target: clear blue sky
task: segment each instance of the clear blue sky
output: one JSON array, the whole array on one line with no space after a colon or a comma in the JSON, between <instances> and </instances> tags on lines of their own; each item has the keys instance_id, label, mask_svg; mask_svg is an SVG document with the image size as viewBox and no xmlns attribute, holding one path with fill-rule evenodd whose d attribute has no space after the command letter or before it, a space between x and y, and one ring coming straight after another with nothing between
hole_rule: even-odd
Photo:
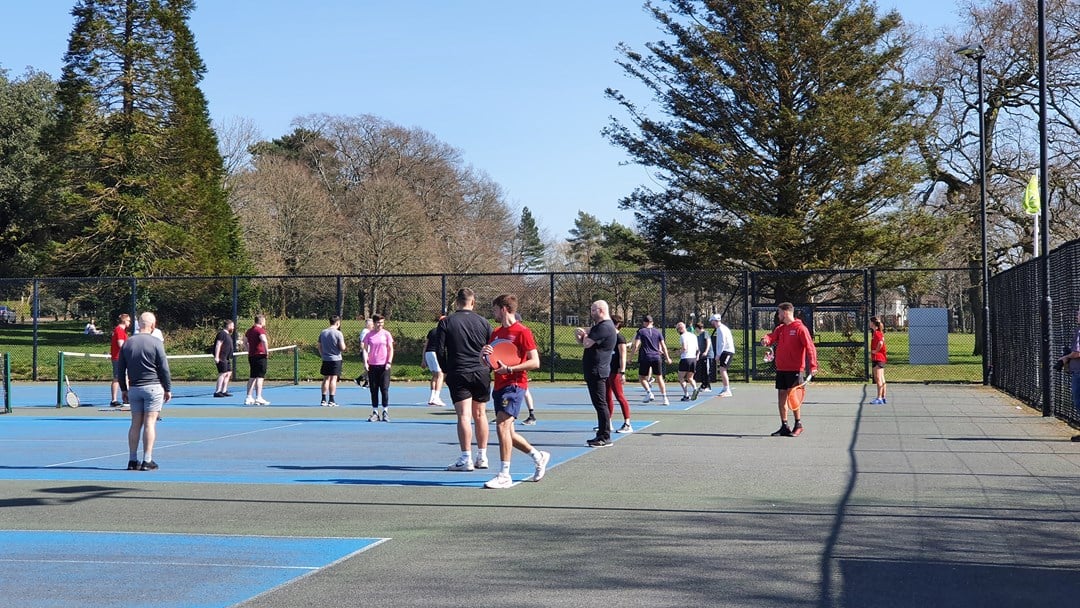
<instances>
[{"instance_id":1,"label":"clear blue sky","mask_svg":"<svg viewBox=\"0 0 1080 608\"><path fill-rule=\"evenodd\" d=\"M287 134L294 117L315 113L350 115L372 114L407 127L420 127L461 151L467 163L487 173L505 189L509 201L518 208L527 206L552 237L565 238L580 209L607 221L633 225L633 214L618 209L618 200L649 179L645 169L620 165L627 157L599 134L611 115L622 116L617 106L602 95L608 86L630 93L643 105L648 105L641 86L626 78L615 63L619 41L644 51L644 43L661 37L655 23L642 9L641 0L549 0L545 2L498 0L198 0L190 24L208 71L202 85L215 123L241 117L252 119L266 139ZM73 21L70 12L75 0L1 0L0 65L14 78L30 66L58 77ZM896 8L907 20L934 30L956 20L956 0L879 0L881 9Z\"/></svg>"}]
</instances>

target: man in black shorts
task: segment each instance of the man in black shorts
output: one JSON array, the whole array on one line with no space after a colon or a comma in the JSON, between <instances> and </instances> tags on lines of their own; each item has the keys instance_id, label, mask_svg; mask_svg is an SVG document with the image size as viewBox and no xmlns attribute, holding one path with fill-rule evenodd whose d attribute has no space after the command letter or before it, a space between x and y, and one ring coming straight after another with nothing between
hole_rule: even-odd
<instances>
[{"instance_id":1,"label":"man in black shorts","mask_svg":"<svg viewBox=\"0 0 1080 608\"><path fill-rule=\"evenodd\" d=\"M473 311L475 304L475 294L471 289L463 288L457 292L455 303L457 310L440 321L428 347L436 353L440 368L445 372L445 380L457 415L457 431L461 452L459 458L446 469L450 471L469 471L488 468L487 448L489 432L485 408L491 394L490 370L482 358L482 348L489 343L493 328L486 319ZM478 454L474 461L471 454L471 446L474 422Z\"/></svg>"},{"instance_id":2,"label":"man in black shorts","mask_svg":"<svg viewBox=\"0 0 1080 608\"><path fill-rule=\"evenodd\" d=\"M235 326L234 321L230 319L225 321L222 328L217 335L213 348L214 359L218 373L218 377L213 397L220 398L233 396L228 391L228 386L232 373L232 362L234 350L233 333Z\"/></svg>"}]
</instances>

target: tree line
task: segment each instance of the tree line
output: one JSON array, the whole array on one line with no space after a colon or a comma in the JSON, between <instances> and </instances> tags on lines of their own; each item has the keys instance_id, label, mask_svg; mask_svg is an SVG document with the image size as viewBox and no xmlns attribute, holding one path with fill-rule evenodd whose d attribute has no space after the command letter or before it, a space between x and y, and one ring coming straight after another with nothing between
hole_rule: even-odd
<instances>
[{"instance_id":1,"label":"tree line","mask_svg":"<svg viewBox=\"0 0 1080 608\"><path fill-rule=\"evenodd\" d=\"M660 27L658 39L639 50L623 45L614 54L629 79L644 83L652 98L635 100L611 85L605 93L624 117L612 119L601 134L653 177L618 203L635 212L636 226L607 223L582 210L567 238L554 240L539 227L529 209L515 210L501 187L481 170L466 164L460 151L421 128L406 128L376 116L297 116L290 132L265 140L246 124L212 126L199 84L206 70L188 25L193 0L79 0L60 79L32 70L16 77L0 70L0 276L164 276L168 275L469 273L495 271L731 268L786 269L978 265L979 121L984 127L990 264L995 271L1021 262L1032 253L1031 219L1019 209L1023 185L1038 166L1035 6L1019 0L966 2L956 28L931 36L909 29L897 11L879 13L875 4L856 0L728 1L672 0L645 4ZM1080 237L1077 147L1080 142L1080 21L1077 0L1049 0L1051 242ZM985 110L979 115L973 64L952 51L973 41L984 45ZM778 299L806 299L815 286L792 281L777 286ZM383 284L371 278L364 300L376 308Z\"/></svg>"}]
</instances>

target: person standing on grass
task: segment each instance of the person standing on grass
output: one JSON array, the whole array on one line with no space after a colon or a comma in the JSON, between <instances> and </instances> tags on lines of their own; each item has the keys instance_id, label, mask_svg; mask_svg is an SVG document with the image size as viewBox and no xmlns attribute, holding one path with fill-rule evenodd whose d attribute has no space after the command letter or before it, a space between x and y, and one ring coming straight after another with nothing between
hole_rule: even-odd
<instances>
[{"instance_id":1,"label":"person standing on grass","mask_svg":"<svg viewBox=\"0 0 1080 608\"><path fill-rule=\"evenodd\" d=\"M268 332L265 328L266 320L264 315L260 314L255 317L254 325L245 333L245 340L247 349L250 373L246 392L245 405L254 405L267 406L271 403L263 397L263 387L268 368L269 346Z\"/></svg>"},{"instance_id":2,"label":"person standing on grass","mask_svg":"<svg viewBox=\"0 0 1080 608\"><path fill-rule=\"evenodd\" d=\"M784 302L778 305L778 316L779 324L772 332L761 339L761 345L766 346L774 345L776 376L775 383L778 393L778 408L782 426L771 436L799 436L803 431L800 410L793 411L795 420L793 429L788 427L788 413L787 398L790 390L803 383L802 373L807 364L811 375L816 373L818 366L816 348L808 328L794 316L794 305L788 302Z\"/></svg>"},{"instance_id":3,"label":"person standing on grass","mask_svg":"<svg viewBox=\"0 0 1080 608\"><path fill-rule=\"evenodd\" d=\"M732 397L728 369L733 359L735 352L734 340L730 328L722 322L722 316L718 313L710 316L710 322L713 327L712 338L715 360L716 373L722 382L722 390L719 397Z\"/></svg>"},{"instance_id":4,"label":"person standing on grass","mask_svg":"<svg viewBox=\"0 0 1080 608\"><path fill-rule=\"evenodd\" d=\"M576 340L584 346L583 361L583 370L590 398L597 415L596 436L585 443L592 448L607 447L612 444L610 436L610 417L606 398L608 378L610 374L613 352L616 346L618 333L610 318L608 303L602 299L591 303L590 316L595 324L588 330L579 327L575 331Z\"/></svg>"},{"instance_id":5,"label":"person standing on grass","mask_svg":"<svg viewBox=\"0 0 1080 608\"><path fill-rule=\"evenodd\" d=\"M1074 410L1080 411L1080 309L1076 314L1076 323L1078 327L1071 344L1071 351L1059 359L1063 366L1067 364L1071 383L1071 394ZM1080 442L1080 434L1072 436L1071 441L1076 442Z\"/></svg>"},{"instance_id":6,"label":"person standing on grass","mask_svg":"<svg viewBox=\"0 0 1080 608\"><path fill-rule=\"evenodd\" d=\"M326 407L336 407L336 390L342 369L343 354L346 350L345 338L340 330L341 317L337 314L329 316L329 326L320 332L317 344L317 348L322 360L320 373L323 377L321 388L321 398L320 405Z\"/></svg>"},{"instance_id":7,"label":"person standing on grass","mask_svg":"<svg viewBox=\"0 0 1080 608\"><path fill-rule=\"evenodd\" d=\"M230 319L225 321L221 329L216 336L213 348L213 355L218 375L213 397L221 398L233 396L228 391L228 386L232 373L233 356L234 350L233 333L235 329L234 321Z\"/></svg>"},{"instance_id":8,"label":"person standing on grass","mask_svg":"<svg viewBox=\"0 0 1080 608\"><path fill-rule=\"evenodd\" d=\"M682 321L675 326L680 338L680 358L678 370L678 380L683 393L682 401L690 401L698 398L699 390L694 378L698 356L698 343L696 335L692 333ZM688 389L688 385L693 392L692 397Z\"/></svg>"},{"instance_id":9,"label":"person standing on grass","mask_svg":"<svg viewBox=\"0 0 1080 608\"><path fill-rule=\"evenodd\" d=\"M871 403L877 405L887 404L886 395L886 383L884 373L887 358L883 324L878 317L871 317L870 322L872 334L870 346L871 350L872 374L877 390L877 397Z\"/></svg>"},{"instance_id":10,"label":"person standing on grass","mask_svg":"<svg viewBox=\"0 0 1080 608\"><path fill-rule=\"evenodd\" d=\"M120 382L118 362L121 350L127 338L127 329L131 323L131 319L130 315L123 313L118 316L118 321L112 333L110 341L110 353L112 364L112 371L111 396L110 407L121 407L126 400L122 401L118 399L120 392Z\"/></svg>"},{"instance_id":11,"label":"person standing on grass","mask_svg":"<svg viewBox=\"0 0 1080 608\"><path fill-rule=\"evenodd\" d=\"M433 336L433 347L439 358L440 366L446 375L445 379L455 409L460 455L446 470L451 471L472 471L476 468L488 469L487 451L489 432L486 416L486 402L491 398L491 378L490 369L482 357L482 348L490 342L492 330L489 321L474 312L475 294L471 288L460 288L456 295L455 303L457 310L440 321L436 332ZM471 447L474 426L478 453L474 461L471 452Z\"/></svg>"},{"instance_id":12,"label":"person standing on grass","mask_svg":"<svg viewBox=\"0 0 1080 608\"><path fill-rule=\"evenodd\" d=\"M123 399L131 404L131 422L128 433L129 460L127 464L127 470L151 471L160 468L153 458L153 450L156 438L156 424L165 403L171 400L171 377L163 343L151 334L157 325L154 313L145 312L140 315L140 332L125 341L119 357L119 375ZM140 436L143 444L143 459L141 463L137 459Z\"/></svg>"},{"instance_id":13,"label":"person standing on grass","mask_svg":"<svg viewBox=\"0 0 1080 608\"><path fill-rule=\"evenodd\" d=\"M616 338L616 347L612 354L610 374L608 378L606 399L608 403L609 419L614 416L614 406L616 399L620 405L624 421L617 433L633 433L630 415L630 407L624 393L624 384L628 355L628 342L620 331L623 325L621 315L612 315L611 319L617 331Z\"/></svg>"},{"instance_id":14,"label":"person standing on grass","mask_svg":"<svg viewBox=\"0 0 1080 608\"><path fill-rule=\"evenodd\" d=\"M391 368L394 357L394 340L389 331L385 329L385 317L374 313L371 318L373 323L374 329L364 337L363 346L365 353L365 366L371 399L372 413L368 418L368 422L390 422L388 411L389 404L388 400ZM379 411L380 395L382 403L382 411L380 416Z\"/></svg>"},{"instance_id":15,"label":"person standing on grass","mask_svg":"<svg viewBox=\"0 0 1080 608\"><path fill-rule=\"evenodd\" d=\"M437 325L428 332L425 342L421 367L431 373L430 390L428 405L439 407L443 407L446 405L441 399L440 395L444 381L445 376L439 364L437 353L433 349L433 341L435 333L439 330ZM437 320L437 322L442 320L446 316L440 315Z\"/></svg>"},{"instance_id":16,"label":"person standing on grass","mask_svg":"<svg viewBox=\"0 0 1080 608\"><path fill-rule=\"evenodd\" d=\"M528 386L527 371L540 368L538 348L532 332L517 320L515 313L517 306L517 297L511 294L502 294L492 302L493 316L500 325L491 335L491 340L505 339L513 343L521 362L511 366L503 364L495 371L493 399L496 418L496 428L499 441L500 471L495 477L484 484L485 489L502 489L511 487L513 483L510 472L512 454L515 448L531 456L535 465L534 473L528 480L538 483L544 476L551 453L537 450L521 435L515 431L514 422L520 415ZM489 343L482 348L482 354L489 355L494 351Z\"/></svg>"},{"instance_id":17,"label":"person standing on grass","mask_svg":"<svg viewBox=\"0 0 1080 608\"><path fill-rule=\"evenodd\" d=\"M663 405L670 405L663 374L661 358L670 366L671 360L663 336L659 329L653 327L653 319L651 315L645 315L632 343L631 350L637 354L639 379L647 394L644 403L648 403L655 399L650 385L655 375L663 400Z\"/></svg>"}]
</instances>

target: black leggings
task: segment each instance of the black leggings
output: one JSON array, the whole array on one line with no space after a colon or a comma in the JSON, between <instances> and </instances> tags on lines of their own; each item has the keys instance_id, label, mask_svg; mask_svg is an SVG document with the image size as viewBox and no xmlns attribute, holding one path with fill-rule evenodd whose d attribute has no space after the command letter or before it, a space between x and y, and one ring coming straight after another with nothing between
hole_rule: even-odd
<instances>
[{"instance_id":1,"label":"black leggings","mask_svg":"<svg viewBox=\"0 0 1080 608\"><path fill-rule=\"evenodd\" d=\"M383 408L388 407L388 396L390 381L390 376L386 365L370 365L368 371L368 386L371 397L371 406L376 409L379 405L379 395L381 394Z\"/></svg>"}]
</instances>

